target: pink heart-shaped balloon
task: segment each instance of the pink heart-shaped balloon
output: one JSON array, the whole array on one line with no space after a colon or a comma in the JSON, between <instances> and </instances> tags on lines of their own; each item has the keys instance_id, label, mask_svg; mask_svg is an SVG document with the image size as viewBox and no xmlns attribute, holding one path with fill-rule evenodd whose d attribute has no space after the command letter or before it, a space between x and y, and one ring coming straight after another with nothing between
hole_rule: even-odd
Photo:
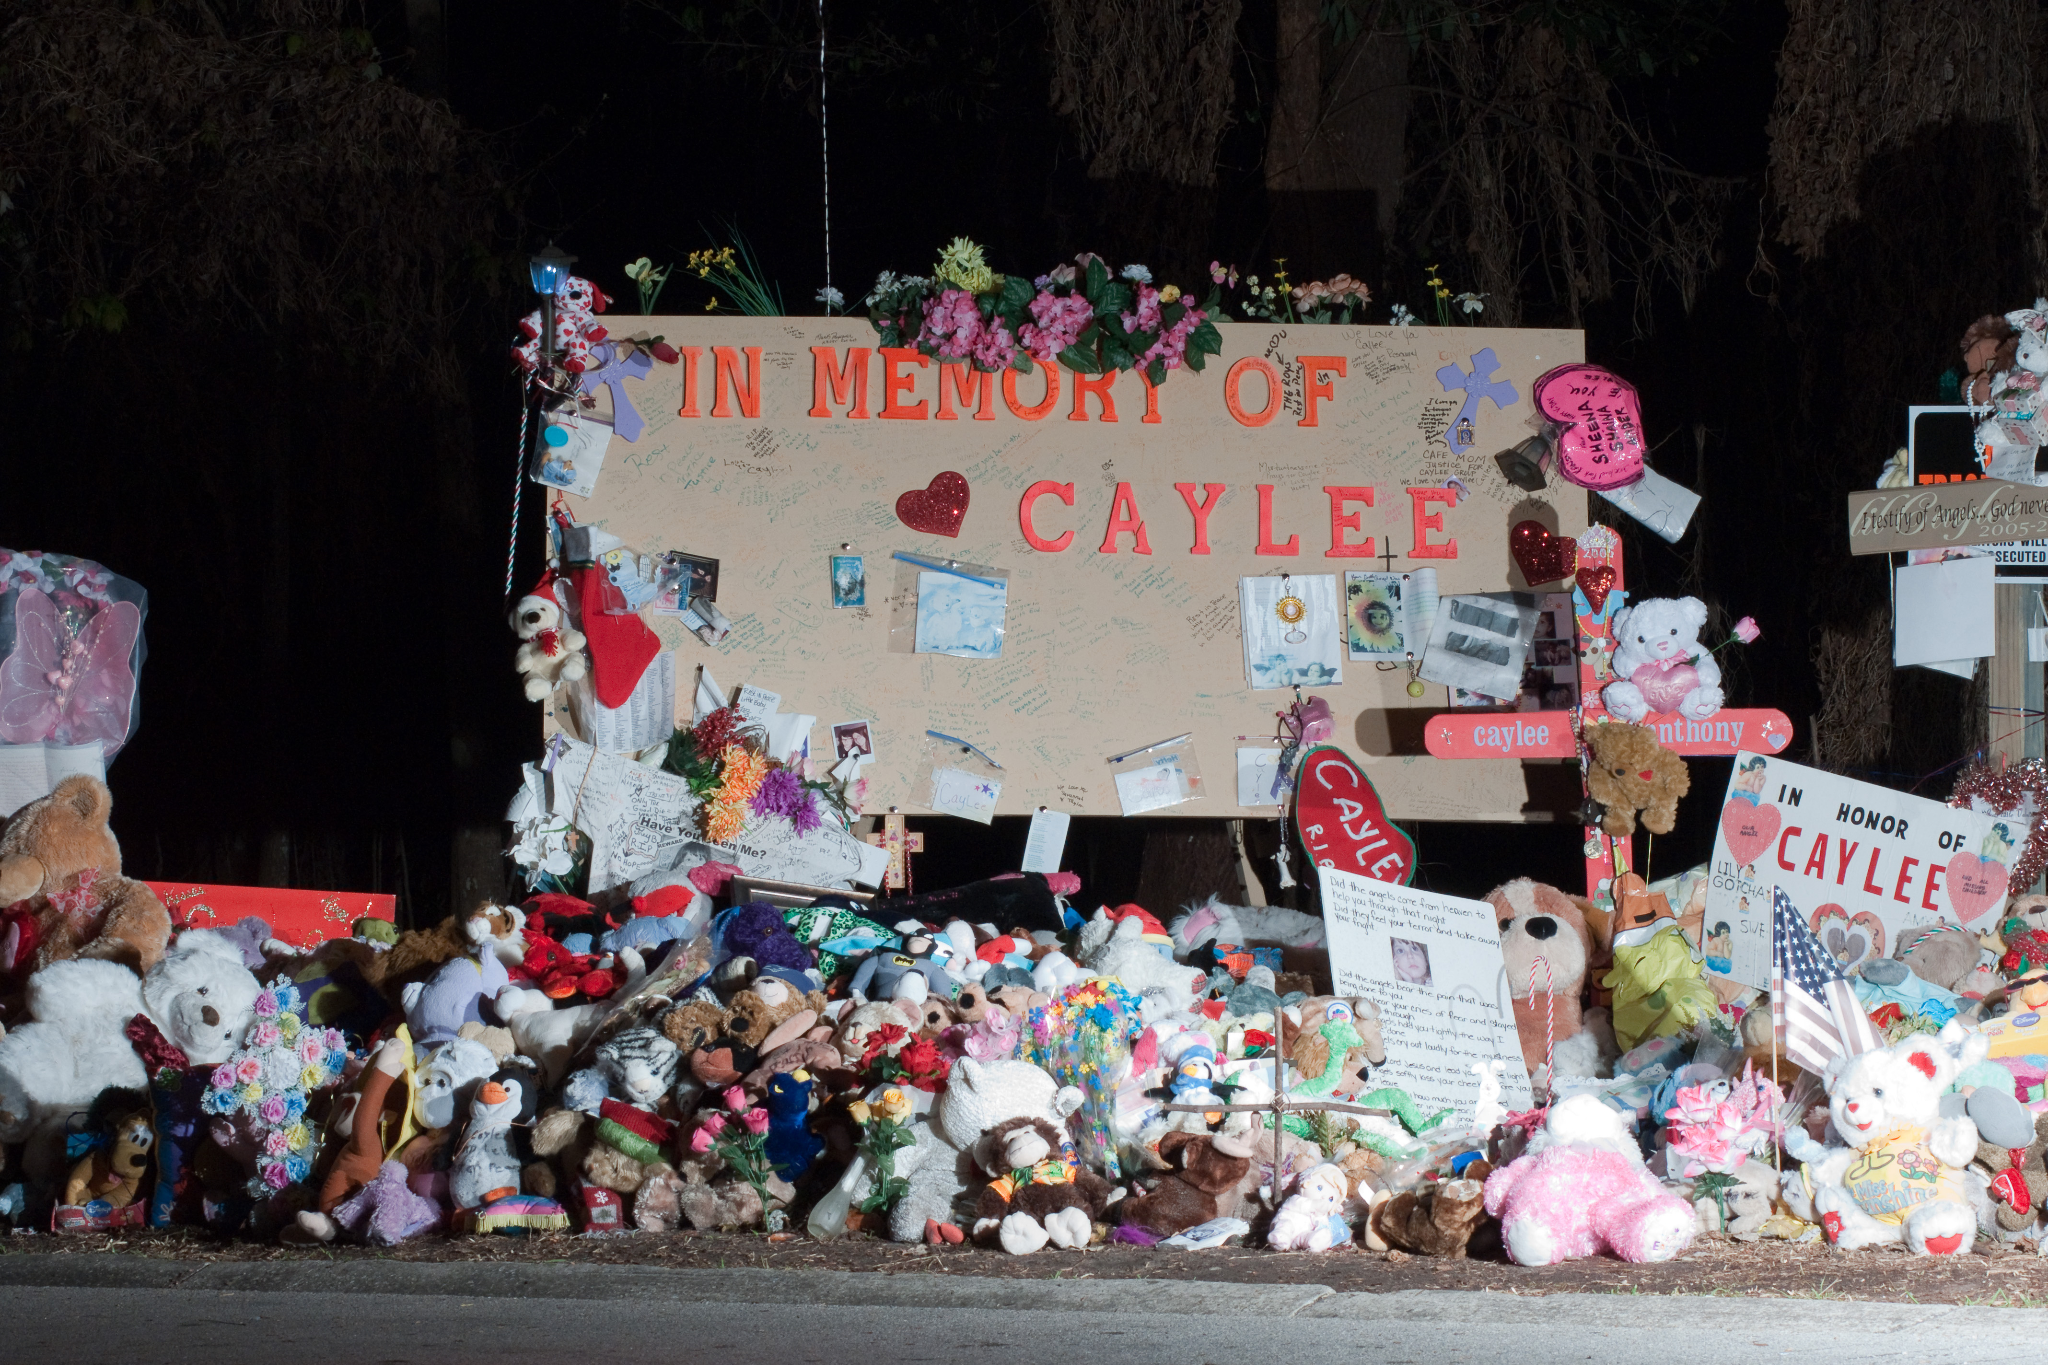
<instances>
[{"instance_id":1,"label":"pink heart-shaped balloon","mask_svg":"<svg viewBox=\"0 0 2048 1365\"><path fill-rule=\"evenodd\" d=\"M1722 835L1738 866L1745 866L1752 863L1769 848L1781 826L1781 814L1775 806L1768 803L1755 804L1739 799L1732 799L1725 805L1721 819Z\"/></svg>"},{"instance_id":2,"label":"pink heart-shaped balloon","mask_svg":"<svg viewBox=\"0 0 2048 1365\"><path fill-rule=\"evenodd\" d=\"M1966 852L1957 854L1947 863L1944 887L1950 904L1965 925L2003 902L2008 888L2008 869L2002 864Z\"/></svg>"},{"instance_id":3,"label":"pink heart-shaped balloon","mask_svg":"<svg viewBox=\"0 0 2048 1365\"><path fill-rule=\"evenodd\" d=\"M1536 379L1531 398L1540 413L1556 424L1557 466L1566 479L1594 491L1611 489L1637 482L1644 472L1644 448L1639 400L1631 383L1602 367L1582 363L1558 366Z\"/></svg>"}]
</instances>

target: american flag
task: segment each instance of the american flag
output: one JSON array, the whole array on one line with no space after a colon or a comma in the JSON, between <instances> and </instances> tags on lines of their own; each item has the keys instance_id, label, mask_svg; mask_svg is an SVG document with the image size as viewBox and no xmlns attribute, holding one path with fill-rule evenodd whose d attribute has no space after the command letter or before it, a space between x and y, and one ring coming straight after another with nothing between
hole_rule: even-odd
<instances>
[{"instance_id":1,"label":"american flag","mask_svg":"<svg viewBox=\"0 0 2048 1365\"><path fill-rule=\"evenodd\" d=\"M1885 1046L1885 1041L1860 1004L1834 958L1817 939L1784 889L1774 890L1772 1003L1775 1034L1789 1059L1817 1075L1823 1072L1830 1058L1839 1055L1851 1056Z\"/></svg>"}]
</instances>

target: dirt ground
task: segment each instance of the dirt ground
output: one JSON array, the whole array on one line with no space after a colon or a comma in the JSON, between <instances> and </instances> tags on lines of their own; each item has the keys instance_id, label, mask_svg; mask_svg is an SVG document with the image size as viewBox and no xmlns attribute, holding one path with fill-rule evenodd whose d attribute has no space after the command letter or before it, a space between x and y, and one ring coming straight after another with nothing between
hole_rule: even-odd
<instances>
[{"instance_id":1,"label":"dirt ground","mask_svg":"<svg viewBox=\"0 0 2048 1365\"><path fill-rule=\"evenodd\" d=\"M2048 1305L2048 1258L1979 1242L1976 1254L1917 1259L1898 1249L1837 1253L1825 1246L1768 1242L1745 1244L1704 1236L1676 1262L1636 1266L1602 1257L1533 1270L1490 1260L1439 1260L1346 1248L1320 1255L1227 1248L1193 1253L1119 1246L1019 1257L974 1248L905 1246L856 1236L825 1246L802 1236L705 1233L428 1238L387 1250L353 1247L301 1250L182 1232L60 1235L15 1234L0 1239L0 1255L90 1255L108 1252L173 1259L239 1262L360 1259L650 1265L677 1268L786 1268L1013 1278L1194 1279L1249 1283L1318 1283L1340 1291L1479 1290L1535 1295L1571 1292L1781 1297L2038 1307Z\"/></svg>"}]
</instances>

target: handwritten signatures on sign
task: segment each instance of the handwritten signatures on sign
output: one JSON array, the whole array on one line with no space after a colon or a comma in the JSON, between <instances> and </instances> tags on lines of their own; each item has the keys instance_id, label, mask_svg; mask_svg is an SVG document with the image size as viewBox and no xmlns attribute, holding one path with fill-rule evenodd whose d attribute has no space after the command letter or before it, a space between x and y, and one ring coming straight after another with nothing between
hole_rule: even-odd
<instances>
[{"instance_id":1,"label":"handwritten signatures on sign","mask_svg":"<svg viewBox=\"0 0 2048 1365\"><path fill-rule=\"evenodd\" d=\"M1984 544L2048 537L2048 490L1989 479L1975 481L1853 493L1846 499L1851 554L1866 554Z\"/></svg>"}]
</instances>

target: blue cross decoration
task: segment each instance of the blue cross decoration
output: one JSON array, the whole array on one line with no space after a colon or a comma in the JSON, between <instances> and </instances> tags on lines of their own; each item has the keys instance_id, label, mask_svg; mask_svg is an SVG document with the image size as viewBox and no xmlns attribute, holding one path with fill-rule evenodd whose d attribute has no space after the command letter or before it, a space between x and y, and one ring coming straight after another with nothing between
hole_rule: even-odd
<instances>
[{"instance_id":1,"label":"blue cross decoration","mask_svg":"<svg viewBox=\"0 0 2048 1365\"><path fill-rule=\"evenodd\" d=\"M1444 391L1464 391L1464 401L1446 436L1452 451L1461 453L1472 448L1477 442L1473 423L1481 397L1491 399L1500 410L1520 400L1518 392L1510 381L1490 377L1502 366L1492 347L1487 347L1469 356L1470 372L1463 371L1455 362L1440 368L1435 374Z\"/></svg>"}]
</instances>

